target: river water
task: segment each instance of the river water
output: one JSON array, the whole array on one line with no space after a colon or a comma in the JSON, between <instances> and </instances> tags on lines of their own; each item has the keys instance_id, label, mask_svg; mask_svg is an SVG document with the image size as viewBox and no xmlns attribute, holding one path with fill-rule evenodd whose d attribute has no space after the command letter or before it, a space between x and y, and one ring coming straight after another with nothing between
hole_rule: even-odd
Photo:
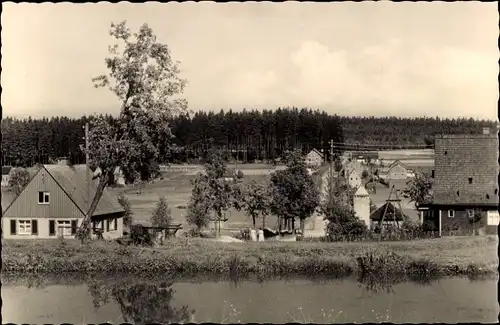
<instances>
[{"instance_id":1,"label":"river water","mask_svg":"<svg viewBox=\"0 0 500 325\"><path fill-rule=\"evenodd\" d=\"M471 280L463 278L444 278L426 283L408 282L380 285L369 282L361 282L355 279L319 280L300 279L259 281L247 280L236 282L232 281L192 280L163 282L158 280L115 278L93 280L50 280L38 279L34 282L22 279L12 280L2 278L2 323L66 323L79 324L109 322L184 322L245 323L252 322L263 323L312 322L316 323L377 322L411 323L428 322L496 322L498 318L497 279Z\"/></svg>"}]
</instances>

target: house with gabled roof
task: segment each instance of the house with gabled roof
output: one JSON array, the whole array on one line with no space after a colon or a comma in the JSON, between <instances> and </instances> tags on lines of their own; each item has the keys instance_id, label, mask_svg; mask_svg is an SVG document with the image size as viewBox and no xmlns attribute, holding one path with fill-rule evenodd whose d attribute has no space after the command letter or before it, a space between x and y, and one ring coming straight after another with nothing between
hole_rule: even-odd
<instances>
[{"instance_id":1,"label":"house with gabled roof","mask_svg":"<svg viewBox=\"0 0 500 325\"><path fill-rule=\"evenodd\" d=\"M389 167L387 174L385 178L389 185L389 188L393 188L394 185L394 190L400 192L406 188L409 179L408 175L409 171L410 171L408 167L399 160L395 160Z\"/></svg>"},{"instance_id":2,"label":"house with gabled roof","mask_svg":"<svg viewBox=\"0 0 500 325\"><path fill-rule=\"evenodd\" d=\"M15 239L56 238L62 236L66 238L74 238L77 228L82 224L98 185L96 180L92 180L88 187L86 166L72 166L62 163L55 165L43 165L17 197L11 194L5 198L2 192L2 215L3 237L7 239L17 238ZM123 236L123 220L124 210L117 200L105 189L102 196L92 217L92 225L95 233L98 229L102 234L104 239L118 238Z\"/></svg>"},{"instance_id":3,"label":"house with gabled roof","mask_svg":"<svg viewBox=\"0 0 500 325\"><path fill-rule=\"evenodd\" d=\"M321 166L324 161L324 156L321 152L314 148L306 155L305 160L306 164L311 167L317 168Z\"/></svg>"},{"instance_id":4,"label":"house with gabled roof","mask_svg":"<svg viewBox=\"0 0 500 325\"><path fill-rule=\"evenodd\" d=\"M498 176L499 172L498 158L499 154L499 144L497 134L490 134L486 131L485 134L467 135L446 135L436 136L435 147L435 166L432 202L418 207L421 212L423 222L443 235L482 233L496 233L499 222L498 210L499 196Z\"/></svg>"}]
</instances>

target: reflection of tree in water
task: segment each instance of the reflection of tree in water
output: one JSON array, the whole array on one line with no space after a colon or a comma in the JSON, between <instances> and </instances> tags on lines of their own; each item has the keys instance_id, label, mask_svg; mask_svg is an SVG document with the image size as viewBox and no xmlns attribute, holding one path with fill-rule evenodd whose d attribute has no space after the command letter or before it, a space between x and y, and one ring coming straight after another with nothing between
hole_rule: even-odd
<instances>
[{"instance_id":1,"label":"reflection of tree in water","mask_svg":"<svg viewBox=\"0 0 500 325\"><path fill-rule=\"evenodd\" d=\"M427 286L432 284L432 280L436 280L438 278L424 277L419 277L391 276L383 277L371 275L363 276L357 278L358 286L362 287L369 292L377 293L385 291L387 293L395 293L393 287L394 285L405 282L410 282L418 284L422 286Z\"/></svg>"},{"instance_id":2,"label":"reflection of tree in water","mask_svg":"<svg viewBox=\"0 0 500 325\"><path fill-rule=\"evenodd\" d=\"M168 282L152 283L139 283L127 284L123 283L110 285L102 282L91 281L88 285L96 308L109 302L110 297L114 298L117 302L121 310L124 321L138 324L151 323L180 323L190 321L190 316L194 314L194 310L192 311L188 310L188 306L184 306L180 308L175 308L171 306L171 301L175 292L171 287L172 283Z\"/></svg>"}]
</instances>

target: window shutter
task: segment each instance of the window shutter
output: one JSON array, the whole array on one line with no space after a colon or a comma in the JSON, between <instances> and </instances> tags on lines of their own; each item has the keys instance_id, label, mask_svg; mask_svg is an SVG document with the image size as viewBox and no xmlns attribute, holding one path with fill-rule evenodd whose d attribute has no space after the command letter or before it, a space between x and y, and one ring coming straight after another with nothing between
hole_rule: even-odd
<instances>
[{"instance_id":1,"label":"window shutter","mask_svg":"<svg viewBox=\"0 0 500 325\"><path fill-rule=\"evenodd\" d=\"M55 221L53 220L49 220L49 234L50 236L54 236L55 234Z\"/></svg>"},{"instance_id":2,"label":"window shutter","mask_svg":"<svg viewBox=\"0 0 500 325\"><path fill-rule=\"evenodd\" d=\"M72 220L71 223L71 233L72 235L76 234L77 226L77 220Z\"/></svg>"},{"instance_id":3,"label":"window shutter","mask_svg":"<svg viewBox=\"0 0 500 325\"><path fill-rule=\"evenodd\" d=\"M10 220L11 231L11 235L15 235L16 233L16 220Z\"/></svg>"},{"instance_id":4,"label":"window shutter","mask_svg":"<svg viewBox=\"0 0 500 325\"><path fill-rule=\"evenodd\" d=\"M36 219L33 219L31 223L32 223L32 235L38 235L38 224Z\"/></svg>"},{"instance_id":5,"label":"window shutter","mask_svg":"<svg viewBox=\"0 0 500 325\"><path fill-rule=\"evenodd\" d=\"M39 196L38 201L39 203L43 203L44 201L44 199L43 192L38 192Z\"/></svg>"}]
</instances>

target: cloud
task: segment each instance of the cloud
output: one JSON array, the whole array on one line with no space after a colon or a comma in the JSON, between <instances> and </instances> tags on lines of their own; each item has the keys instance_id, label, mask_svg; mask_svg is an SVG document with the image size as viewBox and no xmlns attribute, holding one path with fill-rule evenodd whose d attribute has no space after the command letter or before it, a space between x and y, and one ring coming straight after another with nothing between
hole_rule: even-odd
<instances>
[{"instance_id":1,"label":"cloud","mask_svg":"<svg viewBox=\"0 0 500 325\"><path fill-rule=\"evenodd\" d=\"M295 80L289 80L288 85L293 91L295 105L353 107L357 107L369 113L371 108L384 109L386 113L401 114L401 110L414 110L406 112L413 115L427 114L432 115L462 115L460 111L476 111L477 116L493 116L496 112L498 66L496 57L477 52L454 48L432 48L412 47L410 43L395 39L389 39L383 44L367 47L357 52L349 52L331 49L317 42L311 41L303 42L297 50L290 54L290 62L297 72Z\"/></svg>"}]
</instances>

